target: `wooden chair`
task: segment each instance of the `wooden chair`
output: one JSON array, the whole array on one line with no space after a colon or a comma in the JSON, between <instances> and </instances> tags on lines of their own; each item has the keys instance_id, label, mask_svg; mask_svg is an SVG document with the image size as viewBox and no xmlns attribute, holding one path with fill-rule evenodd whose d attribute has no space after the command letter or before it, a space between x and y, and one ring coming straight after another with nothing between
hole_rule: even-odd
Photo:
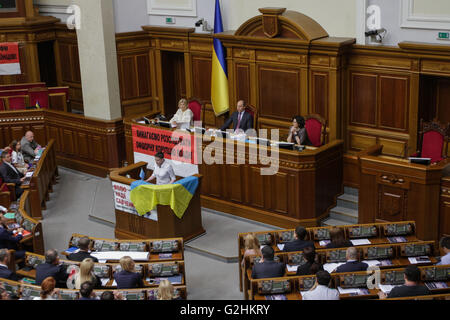
<instances>
[{"instance_id":1,"label":"wooden chair","mask_svg":"<svg viewBox=\"0 0 450 320\"><path fill-rule=\"evenodd\" d=\"M448 143L450 139L450 123L445 124L447 125L442 124L436 119L430 122L424 122L422 118L420 121L419 142L419 149L416 154L412 155L414 157L431 158L431 163L436 163L441 161L447 157L448 147Z\"/></svg>"},{"instance_id":2,"label":"wooden chair","mask_svg":"<svg viewBox=\"0 0 450 320\"><path fill-rule=\"evenodd\" d=\"M188 105L189 109L193 112L194 116L193 121L195 122L199 121L204 122L204 103L200 102L200 99L194 98L190 98L188 101Z\"/></svg>"},{"instance_id":3,"label":"wooden chair","mask_svg":"<svg viewBox=\"0 0 450 320\"><path fill-rule=\"evenodd\" d=\"M49 99L49 108L53 110L61 111L70 112L70 104L69 87L50 87L49 89L48 87Z\"/></svg>"},{"instance_id":4,"label":"wooden chair","mask_svg":"<svg viewBox=\"0 0 450 320\"><path fill-rule=\"evenodd\" d=\"M328 131L327 124L326 120L319 115L315 114L305 116L305 126L309 139L311 143L314 147L319 147L327 143L328 143Z\"/></svg>"},{"instance_id":5,"label":"wooden chair","mask_svg":"<svg viewBox=\"0 0 450 320\"><path fill-rule=\"evenodd\" d=\"M6 109L11 111L20 110L25 110L28 105L29 107L29 96L27 95L18 95L16 96L10 96L4 97L4 98L6 102Z\"/></svg>"}]
</instances>

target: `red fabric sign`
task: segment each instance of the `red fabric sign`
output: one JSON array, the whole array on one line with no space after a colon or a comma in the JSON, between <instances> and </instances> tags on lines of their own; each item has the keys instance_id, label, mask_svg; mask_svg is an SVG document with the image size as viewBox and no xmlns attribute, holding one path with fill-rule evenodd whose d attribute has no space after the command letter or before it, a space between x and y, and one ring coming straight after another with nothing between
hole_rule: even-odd
<instances>
[{"instance_id":1,"label":"red fabric sign","mask_svg":"<svg viewBox=\"0 0 450 320\"><path fill-rule=\"evenodd\" d=\"M160 152L164 153L166 159L195 164L195 152L194 143L195 139L194 136L189 133L181 131L172 131L150 127L136 125L132 125L133 147L134 152L153 156L157 153Z\"/></svg>"},{"instance_id":2,"label":"red fabric sign","mask_svg":"<svg viewBox=\"0 0 450 320\"><path fill-rule=\"evenodd\" d=\"M4 64L19 63L19 50L18 43L0 43L0 64Z\"/></svg>"}]
</instances>

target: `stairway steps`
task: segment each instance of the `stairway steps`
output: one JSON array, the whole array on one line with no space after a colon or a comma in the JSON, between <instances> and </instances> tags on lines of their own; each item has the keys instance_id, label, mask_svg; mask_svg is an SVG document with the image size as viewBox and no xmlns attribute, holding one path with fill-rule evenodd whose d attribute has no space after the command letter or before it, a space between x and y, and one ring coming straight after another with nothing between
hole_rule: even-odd
<instances>
[{"instance_id":1,"label":"stairway steps","mask_svg":"<svg viewBox=\"0 0 450 320\"><path fill-rule=\"evenodd\" d=\"M348 225L348 223L344 221L336 219L331 218L325 219L327 220L322 221L322 226L337 226Z\"/></svg>"},{"instance_id":2,"label":"stairway steps","mask_svg":"<svg viewBox=\"0 0 450 320\"><path fill-rule=\"evenodd\" d=\"M347 224L356 224L358 221L358 211L353 209L348 208L339 206L338 206L330 210L330 218L331 218L348 222Z\"/></svg>"}]
</instances>

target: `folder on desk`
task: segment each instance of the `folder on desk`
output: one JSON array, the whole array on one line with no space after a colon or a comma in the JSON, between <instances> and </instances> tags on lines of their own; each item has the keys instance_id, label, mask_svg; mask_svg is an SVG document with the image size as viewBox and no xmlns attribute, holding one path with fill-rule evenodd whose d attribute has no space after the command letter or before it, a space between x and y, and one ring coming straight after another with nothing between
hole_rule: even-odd
<instances>
[{"instance_id":1,"label":"folder on desk","mask_svg":"<svg viewBox=\"0 0 450 320\"><path fill-rule=\"evenodd\" d=\"M423 158L413 157L409 157L409 159L410 163L421 164L425 165L429 165L431 162L431 158Z\"/></svg>"},{"instance_id":2,"label":"folder on desk","mask_svg":"<svg viewBox=\"0 0 450 320\"><path fill-rule=\"evenodd\" d=\"M3 216L7 219L13 219L15 218L15 214L13 213L7 212L9 213L7 213Z\"/></svg>"}]
</instances>

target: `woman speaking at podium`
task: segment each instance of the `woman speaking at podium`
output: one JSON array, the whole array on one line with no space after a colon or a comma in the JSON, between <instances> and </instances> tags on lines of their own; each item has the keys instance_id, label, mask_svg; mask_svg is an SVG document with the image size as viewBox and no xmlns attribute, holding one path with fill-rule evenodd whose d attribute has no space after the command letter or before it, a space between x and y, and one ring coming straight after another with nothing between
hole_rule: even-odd
<instances>
[{"instance_id":1,"label":"woman speaking at podium","mask_svg":"<svg viewBox=\"0 0 450 320\"><path fill-rule=\"evenodd\" d=\"M193 112L189 109L187 100L183 98L179 101L178 106L179 109L170 121L171 125L175 127L175 126L179 129L185 129L190 128L193 124L193 116L194 118Z\"/></svg>"},{"instance_id":2,"label":"woman speaking at podium","mask_svg":"<svg viewBox=\"0 0 450 320\"><path fill-rule=\"evenodd\" d=\"M176 175L175 177L174 171L172 167L169 163L165 161L163 152L160 152L155 155L155 167L152 175L148 180L147 178L146 182L150 182L156 178L156 184L158 185L171 184L176 181Z\"/></svg>"}]
</instances>

